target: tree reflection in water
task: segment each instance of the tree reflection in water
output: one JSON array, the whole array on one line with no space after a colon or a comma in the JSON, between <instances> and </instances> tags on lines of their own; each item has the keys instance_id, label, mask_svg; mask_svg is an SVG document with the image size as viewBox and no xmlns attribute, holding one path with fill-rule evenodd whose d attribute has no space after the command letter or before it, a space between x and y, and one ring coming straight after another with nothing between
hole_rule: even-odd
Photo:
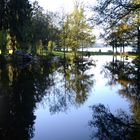
<instances>
[{"instance_id":1,"label":"tree reflection in water","mask_svg":"<svg viewBox=\"0 0 140 140\"><path fill-rule=\"evenodd\" d=\"M48 106L49 104L50 112L54 113L62 111L66 111L71 105L78 106L84 103L88 96L88 91L90 90L90 86L93 84L92 75L87 74L86 72L90 67L88 63L82 64L78 64L80 63L69 65L71 64L61 63L47 63L46 60L38 63L34 63L22 69L15 67L11 64L7 64L0 68L0 140L27 140L31 139L34 135L34 123L36 116L34 115L34 111L36 108L36 103L41 102L44 98Z\"/></svg>"},{"instance_id":2,"label":"tree reflection in water","mask_svg":"<svg viewBox=\"0 0 140 140\"><path fill-rule=\"evenodd\" d=\"M135 58L132 62L124 61L120 61L116 60L115 62L113 61L109 63L105 66L104 67L103 72L105 72L105 76L109 79L108 84L108 85L112 86L112 84L116 84L118 83L122 85L122 87L119 91L119 94L123 96L125 98L129 99L131 103L131 109L135 118L139 123L140 121L140 108L139 110L140 104L140 60L138 57L136 60Z\"/></svg>"},{"instance_id":3,"label":"tree reflection in water","mask_svg":"<svg viewBox=\"0 0 140 140\"><path fill-rule=\"evenodd\" d=\"M34 110L35 105L34 88L32 82L32 78L33 78L31 73L26 72L26 70L22 70L19 72L18 70L14 70L11 68L13 67L8 65L7 71L3 70L1 74L1 80L2 80L0 89L1 93L0 92L1 99L0 97L1 102L0 115L0 133L1 139L5 139L9 140L14 139L28 139L32 137L33 135L33 126L35 117L33 112ZM28 76L28 82L24 79Z\"/></svg>"},{"instance_id":4,"label":"tree reflection in water","mask_svg":"<svg viewBox=\"0 0 140 140\"><path fill-rule=\"evenodd\" d=\"M140 59L138 58L131 61L133 62L125 61L123 58L123 61L118 60L113 58L113 61L108 63L104 66L102 71L107 79L108 79L108 81L107 85L112 86L119 84L121 85L121 89L118 92L120 95L129 100L131 104L130 108L132 113L132 115L131 117L127 115L124 113L122 113L124 118L121 117L123 116L118 113L118 114L115 118L115 122L112 120L110 121L110 116L111 118L112 114L110 114L109 110L102 106L101 105L97 107L94 106L93 109L96 113L98 108L101 112L99 112L97 113L99 118L101 117L103 122L103 127L106 126L105 129L109 128L105 134L107 136L109 135L115 138L111 138L113 139L140 139L140 134L139 136L140 129L140 125L139 127L140 121L140 75ZM119 115L119 121L122 122L118 124L119 126L117 127L116 119L117 121ZM116 132L116 130L118 134L120 134L119 138L115 136L114 132ZM122 134L118 132L121 130L123 133ZM111 126L111 128L107 123L109 122ZM115 117L113 115L112 119L113 119ZM104 118L108 119L106 120L106 122ZM123 129L124 130L126 131L123 132ZM103 114L103 115L100 114L104 113Z\"/></svg>"},{"instance_id":5,"label":"tree reflection in water","mask_svg":"<svg viewBox=\"0 0 140 140\"><path fill-rule=\"evenodd\" d=\"M140 100L140 92L139 94L140 88L140 79L139 81L140 77L140 59L135 59L131 62L126 61L122 61L118 60L114 61L114 58L113 61L106 64L103 69L104 74L107 79L109 79L108 84L109 86L114 85L118 83L122 85L123 86L123 90L125 90L125 92L130 92L128 93L134 96L136 95L138 99L139 98Z\"/></svg>"},{"instance_id":6,"label":"tree reflection in water","mask_svg":"<svg viewBox=\"0 0 140 140\"><path fill-rule=\"evenodd\" d=\"M67 63L63 63L63 66L59 67L59 69L53 73L53 77L55 82L53 86L49 86L51 87L46 90L46 101L49 105L50 111L52 114L60 112L60 111L63 112L67 111L68 108L73 105L77 107L81 105L87 100L89 93L89 91L94 82L93 79L93 75L91 74L86 73L90 68L90 67L92 64L88 62L79 62L77 63L73 63L71 64Z\"/></svg>"},{"instance_id":7,"label":"tree reflection in water","mask_svg":"<svg viewBox=\"0 0 140 140\"><path fill-rule=\"evenodd\" d=\"M139 140L140 138L140 124L137 123L133 117L134 116L129 115L123 111L122 110L118 110L116 115L112 114L110 110L103 105L101 104L97 105L94 105L91 107L92 111L92 120L89 121L89 125L93 130L91 137L91 139L95 139L96 138L100 140Z\"/></svg>"},{"instance_id":8,"label":"tree reflection in water","mask_svg":"<svg viewBox=\"0 0 140 140\"><path fill-rule=\"evenodd\" d=\"M44 92L47 87L51 85L52 81L48 75L51 71L49 69L45 69L46 66L41 64L37 65L31 65L23 69L19 69L15 67L12 66L12 64L8 64L6 65L0 69L0 139L3 140L28 140L33 137L34 127L33 127L36 116L34 115L34 111L36 107L36 103L41 101L44 96L45 92Z\"/></svg>"}]
</instances>

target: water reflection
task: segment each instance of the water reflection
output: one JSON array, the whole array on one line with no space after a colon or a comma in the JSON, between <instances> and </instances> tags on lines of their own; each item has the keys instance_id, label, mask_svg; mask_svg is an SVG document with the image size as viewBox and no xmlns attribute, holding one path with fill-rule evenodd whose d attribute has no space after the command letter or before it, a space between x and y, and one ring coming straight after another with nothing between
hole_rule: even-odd
<instances>
[{"instance_id":1,"label":"water reflection","mask_svg":"<svg viewBox=\"0 0 140 140\"><path fill-rule=\"evenodd\" d=\"M126 92L128 92L132 94L137 95L137 97L139 96L140 82L139 83L140 73L140 64L139 59L135 59L130 62L126 60L127 61L115 60L115 62L113 58L113 61L106 64L105 65L103 71L104 72L106 77L109 81L108 80L108 85L114 85L118 83L119 83L124 87L126 88Z\"/></svg>"},{"instance_id":2,"label":"water reflection","mask_svg":"<svg viewBox=\"0 0 140 140\"><path fill-rule=\"evenodd\" d=\"M109 80L108 83L110 85L118 83L122 85L122 89L119 90L119 94L126 98L130 101L132 106L131 107L132 111L134 114L136 119L140 121L140 113L139 109L140 105L140 71L140 59L136 59L131 62L125 61L120 61L116 60L115 62L113 61L107 64L104 68L105 75L106 75Z\"/></svg>"},{"instance_id":3,"label":"water reflection","mask_svg":"<svg viewBox=\"0 0 140 140\"><path fill-rule=\"evenodd\" d=\"M106 63L103 68L102 73L104 73L105 78L109 79L108 80L107 85L110 86L114 86L120 83L121 87L121 88L118 92L119 94L130 102L130 107L132 114L127 115L127 114L122 111L117 114L116 116L111 113L110 110L102 105L94 106L92 108L93 112L93 119L94 120L90 121L90 127L94 126L98 128L98 130L95 136L99 137L99 139L105 138L106 139L121 139L119 140L132 139L130 140L140 139L140 134L139 136L140 128L140 79L140 59L136 59L131 61L125 60L126 59L119 60L113 57L112 62Z\"/></svg>"},{"instance_id":4,"label":"water reflection","mask_svg":"<svg viewBox=\"0 0 140 140\"><path fill-rule=\"evenodd\" d=\"M60 68L59 66L59 69L53 73L54 85L49 87L50 88L46 89L46 93L45 102L48 102L49 107L50 111L52 114L60 112L64 112L68 110L70 106L75 106L77 107L81 105L87 100L89 93L89 91L94 82L93 79L93 77L94 75L86 73L87 72L91 65L95 65L92 63L92 64L88 62L81 62L69 64L64 62Z\"/></svg>"},{"instance_id":5,"label":"water reflection","mask_svg":"<svg viewBox=\"0 0 140 140\"><path fill-rule=\"evenodd\" d=\"M54 113L62 111L66 111L71 105L78 106L82 104L87 100L88 96L88 91L90 90L90 86L93 84L92 77L94 75L88 75L86 72L90 67L91 64L87 63L67 64L69 63L50 63L43 61L31 64L25 68L19 69L19 67L16 67L9 63L1 67L0 68L0 138L6 140L18 139L22 140L31 139L34 135L34 124L36 116L34 114L34 110L36 109L36 105L43 100L49 105L50 113Z\"/></svg>"},{"instance_id":6,"label":"water reflection","mask_svg":"<svg viewBox=\"0 0 140 140\"><path fill-rule=\"evenodd\" d=\"M118 110L116 114L115 115L111 113L110 109L101 104L97 105L94 105L91 107L92 111L92 120L89 121L89 125L93 131L92 136L91 134L91 139L95 139L96 138L100 140L136 140L140 139L140 123L137 123L135 119L129 114L128 114L122 110ZM96 128L98 129L95 129Z\"/></svg>"},{"instance_id":7,"label":"water reflection","mask_svg":"<svg viewBox=\"0 0 140 140\"><path fill-rule=\"evenodd\" d=\"M85 102L88 96L89 91L91 87L93 84L93 80L92 80L94 75L93 74L89 75L85 72L89 69L90 69L90 65L95 65L93 64L89 64L89 62L87 63L81 63L70 65L66 67L65 68L65 63L64 66L64 75L67 83L65 83L66 89L66 90L70 90L70 92L73 92L74 91L76 95L75 98L75 100L77 104L81 104Z\"/></svg>"},{"instance_id":8,"label":"water reflection","mask_svg":"<svg viewBox=\"0 0 140 140\"><path fill-rule=\"evenodd\" d=\"M1 74L0 99L1 106L0 111L0 133L1 139L8 139L6 140L15 139L23 139L23 140L31 138L33 135L33 126L35 118L33 111L34 111L36 98L35 100L34 92L35 90L32 82L33 78L31 72L24 70L18 71L16 68L15 70L9 65L8 64L6 70L2 70ZM28 75L28 82L25 80Z\"/></svg>"},{"instance_id":9,"label":"water reflection","mask_svg":"<svg viewBox=\"0 0 140 140\"><path fill-rule=\"evenodd\" d=\"M33 137L34 127L33 127L36 116L34 115L34 111L36 107L36 103L41 101L45 94L45 89L51 85L53 80L49 75L53 70L53 69L45 68L49 65L47 64L43 64L39 63L41 64L36 64L30 65L27 67L23 69L19 69L11 64L8 64L2 67L1 66L0 73L0 138L6 140L18 139L23 140L29 139Z\"/></svg>"}]
</instances>

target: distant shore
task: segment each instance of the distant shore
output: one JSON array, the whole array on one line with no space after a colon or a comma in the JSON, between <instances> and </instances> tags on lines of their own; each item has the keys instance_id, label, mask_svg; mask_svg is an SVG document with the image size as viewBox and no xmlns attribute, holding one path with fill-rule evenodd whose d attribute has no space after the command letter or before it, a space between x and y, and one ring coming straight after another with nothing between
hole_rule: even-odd
<instances>
[{"instance_id":1,"label":"distant shore","mask_svg":"<svg viewBox=\"0 0 140 140\"><path fill-rule=\"evenodd\" d=\"M137 58L135 57L139 56L134 52L130 52L120 53L121 52L114 53L110 51L111 52L99 52L85 51L81 52L81 51L76 52L80 55L91 57L89 56L94 55L110 55L119 56L117 55L125 57ZM54 55L63 56L64 54L64 52L62 51L53 51L53 53ZM69 55L73 52L69 51L67 52L65 52L66 55Z\"/></svg>"}]
</instances>

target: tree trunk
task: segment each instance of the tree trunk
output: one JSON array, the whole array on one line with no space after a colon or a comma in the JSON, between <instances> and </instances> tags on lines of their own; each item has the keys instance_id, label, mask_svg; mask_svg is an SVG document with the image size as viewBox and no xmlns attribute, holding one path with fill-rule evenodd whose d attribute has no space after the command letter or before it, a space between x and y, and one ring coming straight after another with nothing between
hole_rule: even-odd
<instances>
[{"instance_id":1,"label":"tree trunk","mask_svg":"<svg viewBox=\"0 0 140 140\"><path fill-rule=\"evenodd\" d=\"M66 54L65 50L66 46L66 42L64 37L64 60L65 62Z\"/></svg>"},{"instance_id":2,"label":"tree trunk","mask_svg":"<svg viewBox=\"0 0 140 140\"><path fill-rule=\"evenodd\" d=\"M82 61L83 59L83 43L82 45Z\"/></svg>"},{"instance_id":3,"label":"tree trunk","mask_svg":"<svg viewBox=\"0 0 140 140\"><path fill-rule=\"evenodd\" d=\"M140 27L139 25L137 29L138 33L138 37L137 46L138 53L140 57Z\"/></svg>"},{"instance_id":4,"label":"tree trunk","mask_svg":"<svg viewBox=\"0 0 140 140\"><path fill-rule=\"evenodd\" d=\"M114 55L114 46L112 46L113 52Z\"/></svg>"},{"instance_id":5,"label":"tree trunk","mask_svg":"<svg viewBox=\"0 0 140 140\"><path fill-rule=\"evenodd\" d=\"M123 55L125 52L125 46L123 44Z\"/></svg>"},{"instance_id":6,"label":"tree trunk","mask_svg":"<svg viewBox=\"0 0 140 140\"><path fill-rule=\"evenodd\" d=\"M122 45L120 48L120 54L122 57Z\"/></svg>"},{"instance_id":7,"label":"tree trunk","mask_svg":"<svg viewBox=\"0 0 140 140\"><path fill-rule=\"evenodd\" d=\"M117 54L117 47L115 47L116 51Z\"/></svg>"}]
</instances>

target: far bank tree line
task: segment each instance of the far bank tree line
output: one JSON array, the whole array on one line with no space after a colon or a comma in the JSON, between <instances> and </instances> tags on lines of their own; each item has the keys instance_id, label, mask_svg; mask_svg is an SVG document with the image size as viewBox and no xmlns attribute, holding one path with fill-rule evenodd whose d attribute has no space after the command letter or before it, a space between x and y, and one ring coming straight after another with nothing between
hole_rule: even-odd
<instances>
[{"instance_id":1,"label":"far bank tree line","mask_svg":"<svg viewBox=\"0 0 140 140\"><path fill-rule=\"evenodd\" d=\"M57 45L62 47L64 51L65 50L69 48L73 51L76 56L77 49L81 47L94 42L96 37L92 35L92 27L90 23L88 21L85 14L85 8L84 4L79 3L78 1L74 3L74 9L71 13L67 14L63 12L57 13L55 13L47 11L45 12L42 7L40 7L37 1L33 2L32 4L27 0L1 0L0 3L0 10L1 8L0 15L0 46L1 54L6 54L8 50L13 50L11 51L20 50L34 54L42 54L45 49L50 51L51 53L53 46Z\"/></svg>"},{"instance_id":2,"label":"far bank tree line","mask_svg":"<svg viewBox=\"0 0 140 140\"><path fill-rule=\"evenodd\" d=\"M62 47L65 55L65 50L68 50L70 48L75 56L77 52L80 47L82 48L87 46L90 44L95 42L95 36L92 35L92 31L94 32L93 26L88 22L90 21L85 13L87 7L83 4L77 1L74 3L74 7L72 12L67 14L61 11L59 13L55 13L47 11L45 12L42 7L40 7L37 1L30 3L29 0L1 0L0 3L0 49L2 54L6 54L9 49L14 50L22 50L29 53L36 54L41 54L44 49L48 49L51 53L53 46L58 45ZM113 46L113 50L117 52L117 48L121 48L122 52L126 51L125 50L125 46L130 46L134 47L136 51L140 53L140 0L97 0L97 6L92 6L91 11L93 15L90 20L93 21L94 25L99 25L100 23L105 30L105 34L103 36L107 44Z\"/></svg>"}]
</instances>

